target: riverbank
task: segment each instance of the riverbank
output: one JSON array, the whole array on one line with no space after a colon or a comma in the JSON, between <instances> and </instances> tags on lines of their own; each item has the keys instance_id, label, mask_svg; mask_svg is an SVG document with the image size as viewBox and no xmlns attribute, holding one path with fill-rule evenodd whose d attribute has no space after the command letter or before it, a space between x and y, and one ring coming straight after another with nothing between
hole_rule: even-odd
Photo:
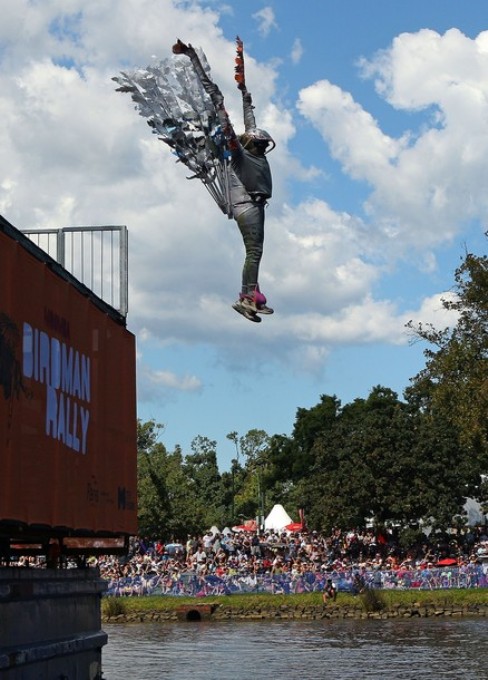
<instances>
[{"instance_id":1,"label":"riverbank","mask_svg":"<svg viewBox=\"0 0 488 680\"><path fill-rule=\"evenodd\" d=\"M203 620L221 621L238 620L274 620L381 619L425 617L488 617L488 589L471 590L423 591L370 591L358 596L339 593L335 602L323 603L321 593L311 593L299 595L239 595L205 598L147 596L126 598L104 597L102 604L102 622L107 623L158 622L185 620L192 621Z\"/></svg>"}]
</instances>

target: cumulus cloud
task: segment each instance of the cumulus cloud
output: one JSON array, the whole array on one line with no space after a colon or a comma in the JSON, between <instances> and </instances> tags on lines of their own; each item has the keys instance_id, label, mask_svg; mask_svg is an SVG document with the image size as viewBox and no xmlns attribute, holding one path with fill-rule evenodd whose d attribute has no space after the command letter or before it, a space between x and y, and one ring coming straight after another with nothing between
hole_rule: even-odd
<instances>
[{"instance_id":1,"label":"cumulus cloud","mask_svg":"<svg viewBox=\"0 0 488 680\"><path fill-rule=\"evenodd\" d=\"M420 324L424 325L427 323L440 330L447 328L451 328L455 326L459 317L459 311L446 308L443 302L445 301L452 302L456 300L456 296L453 292L447 291L445 292L424 298L419 309L417 310L405 313L404 317L408 322L412 322L414 328Z\"/></svg>"},{"instance_id":2,"label":"cumulus cloud","mask_svg":"<svg viewBox=\"0 0 488 680\"><path fill-rule=\"evenodd\" d=\"M332 155L340 161L345 171L355 179L373 180L389 169L390 164L398 155L402 144L382 133L373 117L353 100L352 96L329 82L324 80L301 90L298 105L300 112L310 120L330 146Z\"/></svg>"},{"instance_id":3,"label":"cumulus cloud","mask_svg":"<svg viewBox=\"0 0 488 680\"><path fill-rule=\"evenodd\" d=\"M488 142L485 131L488 114L488 34L484 31L474 41L453 28L442 35L427 29L414 34L403 34L396 38L389 49L383 50L370 60L363 59L360 63L362 77L374 79L376 93L395 109L413 113L424 112L418 128L404 130L400 136L393 137L383 132L379 123L355 101L350 93L327 81L319 81L301 90L298 102L299 111L316 128L348 176L367 183L372 189L364 205L365 212L378 227L387 248L398 255L410 247L425 251L428 258L433 248L452 239L469 220L478 219L486 223L488 216L488 202L483 180L488 170Z\"/></svg>"},{"instance_id":4,"label":"cumulus cloud","mask_svg":"<svg viewBox=\"0 0 488 680\"><path fill-rule=\"evenodd\" d=\"M307 166L292 148L302 122L290 106L276 98L277 64L262 64L246 51L246 77L253 94L258 124L272 132L278 146L270 157L275 191L266 214L266 237L261 286L278 312L257 332L229 308L239 291L244 250L236 224L223 217L199 180L187 181L188 173L134 110L129 97L115 92L111 77L123 70L168 57L176 36L204 48L237 131L242 131L242 104L234 80L235 43L222 35L217 12L199 5L168 0L140 0L137 22L130 0L79 0L33 3L21 0L10 4L2 16L0 66L0 171L0 212L18 228L124 224L129 227L129 327L138 337L142 357L147 343L213 346L223 361L246 364L250 346L268 361L292 362L314 371L337 345L382 341L404 343L405 312L393 301L373 294L384 268L410 248L428 250L456 233L463 220L486 216L486 101L487 35L471 41L459 34L399 36L390 49L361 64L362 76L374 79L377 94L394 108L429 111L421 126L395 137L382 131L380 123L347 92L324 79L301 90L298 105L302 116L317 130L347 175L371 188L360 216L331 206L316 187L328 183L324 169ZM140 368L139 381L140 399L203 389L201 379L192 373L178 375L168 367L158 370ZM263 35L278 27L271 7L254 14ZM289 188L307 182L309 196L297 198ZM433 311L427 304L417 312L428 322ZM296 40L291 57L298 62L303 46ZM423 57L410 63L417 49ZM457 55L449 57L448 41Z\"/></svg>"}]
</instances>

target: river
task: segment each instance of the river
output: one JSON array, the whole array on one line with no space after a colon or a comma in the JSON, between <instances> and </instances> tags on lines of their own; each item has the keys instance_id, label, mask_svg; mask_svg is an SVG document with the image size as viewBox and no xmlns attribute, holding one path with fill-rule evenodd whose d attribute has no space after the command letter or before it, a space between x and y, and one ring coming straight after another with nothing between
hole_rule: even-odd
<instances>
[{"instance_id":1,"label":"river","mask_svg":"<svg viewBox=\"0 0 488 680\"><path fill-rule=\"evenodd\" d=\"M162 678L174 678L180 680L276 680L281 677L290 680L426 680L488 680L488 619L460 618L418 618L381 621L261 622L193 622L126 624L107 624L103 627L110 639L102 652L103 680L158 680Z\"/></svg>"}]
</instances>

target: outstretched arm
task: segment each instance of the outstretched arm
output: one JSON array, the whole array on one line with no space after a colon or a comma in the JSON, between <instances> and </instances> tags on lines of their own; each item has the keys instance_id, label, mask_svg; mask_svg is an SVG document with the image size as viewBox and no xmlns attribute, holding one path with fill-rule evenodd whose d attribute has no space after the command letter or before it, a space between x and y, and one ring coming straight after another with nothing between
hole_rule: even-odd
<instances>
[{"instance_id":1,"label":"outstretched arm","mask_svg":"<svg viewBox=\"0 0 488 680\"><path fill-rule=\"evenodd\" d=\"M236 40L236 52L237 54L235 60L236 64L235 69L235 79L242 94L243 108L243 114L245 131L248 132L256 128L256 123L254 113L254 107L252 103L252 97L250 92L248 92L245 82L245 72L244 61L243 42L237 35Z\"/></svg>"}]
</instances>

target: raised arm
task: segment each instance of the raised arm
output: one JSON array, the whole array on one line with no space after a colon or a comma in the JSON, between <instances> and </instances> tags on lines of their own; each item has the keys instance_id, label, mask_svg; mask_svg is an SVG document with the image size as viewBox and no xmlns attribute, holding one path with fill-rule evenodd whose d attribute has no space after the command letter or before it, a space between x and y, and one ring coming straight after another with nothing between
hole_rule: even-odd
<instances>
[{"instance_id":1,"label":"raised arm","mask_svg":"<svg viewBox=\"0 0 488 680\"><path fill-rule=\"evenodd\" d=\"M189 44L187 45L178 39L173 46L172 50L174 54L184 54L188 56L199 79L203 87L210 97L215 108L229 149L232 151L238 148L239 144L236 134L224 105L224 98L222 93L216 84L210 79L201 62L194 48Z\"/></svg>"},{"instance_id":2,"label":"raised arm","mask_svg":"<svg viewBox=\"0 0 488 680\"><path fill-rule=\"evenodd\" d=\"M243 114L245 131L248 132L256 128L256 123L254 113L254 107L252 103L252 97L250 92L248 92L245 82L245 70L244 61L243 42L237 35L236 40L235 79L242 94L243 108Z\"/></svg>"}]
</instances>

